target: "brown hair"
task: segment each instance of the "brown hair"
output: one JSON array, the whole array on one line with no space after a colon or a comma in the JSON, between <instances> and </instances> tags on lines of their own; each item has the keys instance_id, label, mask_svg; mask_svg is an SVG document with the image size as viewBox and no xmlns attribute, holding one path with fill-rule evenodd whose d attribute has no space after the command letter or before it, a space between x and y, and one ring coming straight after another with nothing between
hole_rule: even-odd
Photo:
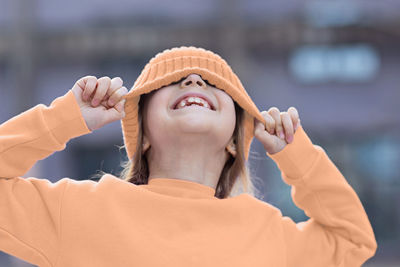
<instances>
[{"instance_id":1,"label":"brown hair","mask_svg":"<svg viewBox=\"0 0 400 267\"><path fill-rule=\"evenodd\" d=\"M226 162L221 172L220 177L215 192L215 197L222 199L235 196L242 193L246 193L254 197L260 193L253 183L251 172L245 159L244 150L244 111L234 100L236 119L235 128L233 134L236 147L236 158L231 155ZM128 160L121 163L122 170L118 178L137 185L146 184L148 183L149 172L147 159L144 154L142 156L143 128L143 116L142 112L147 98L157 90L154 90L149 93L141 95L138 105L138 141L136 146L136 150L133 157L133 161ZM102 173L98 173L93 177L102 175ZM118 147L121 149L125 147L124 145ZM259 179L255 175L254 178Z\"/></svg>"}]
</instances>

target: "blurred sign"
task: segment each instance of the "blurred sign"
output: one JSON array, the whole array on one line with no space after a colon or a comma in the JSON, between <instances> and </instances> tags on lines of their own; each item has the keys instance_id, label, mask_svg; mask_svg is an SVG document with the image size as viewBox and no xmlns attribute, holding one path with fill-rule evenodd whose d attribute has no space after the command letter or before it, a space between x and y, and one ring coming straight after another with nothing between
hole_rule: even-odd
<instances>
[{"instance_id":1,"label":"blurred sign","mask_svg":"<svg viewBox=\"0 0 400 267\"><path fill-rule=\"evenodd\" d=\"M309 45L298 48L292 53L289 59L289 71L298 81L308 83L341 82L365 82L374 78L378 73L380 65L380 59L376 50L371 46L364 44L356 45L338 45L334 46L316 45Z\"/></svg>"}]
</instances>

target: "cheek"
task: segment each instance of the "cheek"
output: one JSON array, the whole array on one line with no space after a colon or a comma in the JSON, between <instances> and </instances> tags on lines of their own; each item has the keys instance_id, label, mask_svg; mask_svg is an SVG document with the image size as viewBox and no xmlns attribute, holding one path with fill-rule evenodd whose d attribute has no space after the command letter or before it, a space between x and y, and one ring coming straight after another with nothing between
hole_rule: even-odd
<instances>
[{"instance_id":1,"label":"cheek","mask_svg":"<svg viewBox=\"0 0 400 267\"><path fill-rule=\"evenodd\" d=\"M236 119L236 115L235 110L234 103L230 102L232 103L229 103L229 114L227 114L228 119L227 120L229 121L229 125L230 125L232 130L233 129L235 128Z\"/></svg>"},{"instance_id":2,"label":"cheek","mask_svg":"<svg viewBox=\"0 0 400 267\"><path fill-rule=\"evenodd\" d=\"M221 93L219 97L220 101L220 106L223 111L222 115L223 119L221 126L225 129L226 132L229 136L230 137L233 132L235 127L236 119L235 107L234 102L230 96L225 93Z\"/></svg>"},{"instance_id":3,"label":"cheek","mask_svg":"<svg viewBox=\"0 0 400 267\"><path fill-rule=\"evenodd\" d=\"M224 115L231 121L235 122L235 110L234 101L228 94L221 90L219 90L218 93L219 94L218 97L220 100L220 105L222 109L222 110L226 111Z\"/></svg>"},{"instance_id":4,"label":"cheek","mask_svg":"<svg viewBox=\"0 0 400 267\"><path fill-rule=\"evenodd\" d=\"M168 90L164 89L159 89L152 94L147 100L148 100L146 104L145 110L145 114L143 124L145 125L145 129L147 136L157 138L160 134L165 132L166 125L167 121L166 120L168 104Z\"/></svg>"},{"instance_id":5,"label":"cheek","mask_svg":"<svg viewBox=\"0 0 400 267\"><path fill-rule=\"evenodd\" d=\"M154 130L156 130L162 127L162 123L163 121L161 112L159 104L156 103L156 101L149 101L144 119L144 123L149 133L154 133Z\"/></svg>"},{"instance_id":6,"label":"cheek","mask_svg":"<svg viewBox=\"0 0 400 267\"><path fill-rule=\"evenodd\" d=\"M166 103L163 103L164 96L163 95L163 90L161 89L157 89L159 90L154 91L147 97L146 101L145 110L147 114L146 119L148 120L154 117L156 117L158 109L162 107Z\"/></svg>"}]
</instances>

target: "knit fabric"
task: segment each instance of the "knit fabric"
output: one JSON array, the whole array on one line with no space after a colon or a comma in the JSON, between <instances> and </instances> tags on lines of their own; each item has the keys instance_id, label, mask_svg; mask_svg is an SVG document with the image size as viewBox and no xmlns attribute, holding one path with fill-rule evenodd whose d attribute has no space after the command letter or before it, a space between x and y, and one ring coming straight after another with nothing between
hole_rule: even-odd
<instances>
[{"instance_id":1,"label":"knit fabric","mask_svg":"<svg viewBox=\"0 0 400 267\"><path fill-rule=\"evenodd\" d=\"M145 94L174 82L178 81L192 73L196 73L213 84L219 89L224 90L240 107L244 109L244 138L245 158L248 159L251 143L254 136L254 117L265 124L265 120L260 112L246 91L238 77L232 70L228 63L217 54L203 48L181 46L165 50L157 54L147 63L131 89L123 98L126 99L125 106L125 110L126 116L121 120L121 124L126 152L131 161L136 150L138 135L138 104L140 99L140 95Z\"/></svg>"}]
</instances>

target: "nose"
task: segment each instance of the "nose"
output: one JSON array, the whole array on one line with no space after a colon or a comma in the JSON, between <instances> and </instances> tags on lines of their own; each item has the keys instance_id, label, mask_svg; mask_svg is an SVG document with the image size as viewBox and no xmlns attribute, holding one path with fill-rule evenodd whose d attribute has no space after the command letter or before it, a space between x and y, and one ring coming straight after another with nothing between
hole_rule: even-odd
<instances>
[{"instance_id":1,"label":"nose","mask_svg":"<svg viewBox=\"0 0 400 267\"><path fill-rule=\"evenodd\" d=\"M206 88L206 84L204 80L202 79L200 75L196 74L190 74L181 82L181 86L182 88L190 86L194 86L197 85L203 88Z\"/></svg>"}]
</instances>

